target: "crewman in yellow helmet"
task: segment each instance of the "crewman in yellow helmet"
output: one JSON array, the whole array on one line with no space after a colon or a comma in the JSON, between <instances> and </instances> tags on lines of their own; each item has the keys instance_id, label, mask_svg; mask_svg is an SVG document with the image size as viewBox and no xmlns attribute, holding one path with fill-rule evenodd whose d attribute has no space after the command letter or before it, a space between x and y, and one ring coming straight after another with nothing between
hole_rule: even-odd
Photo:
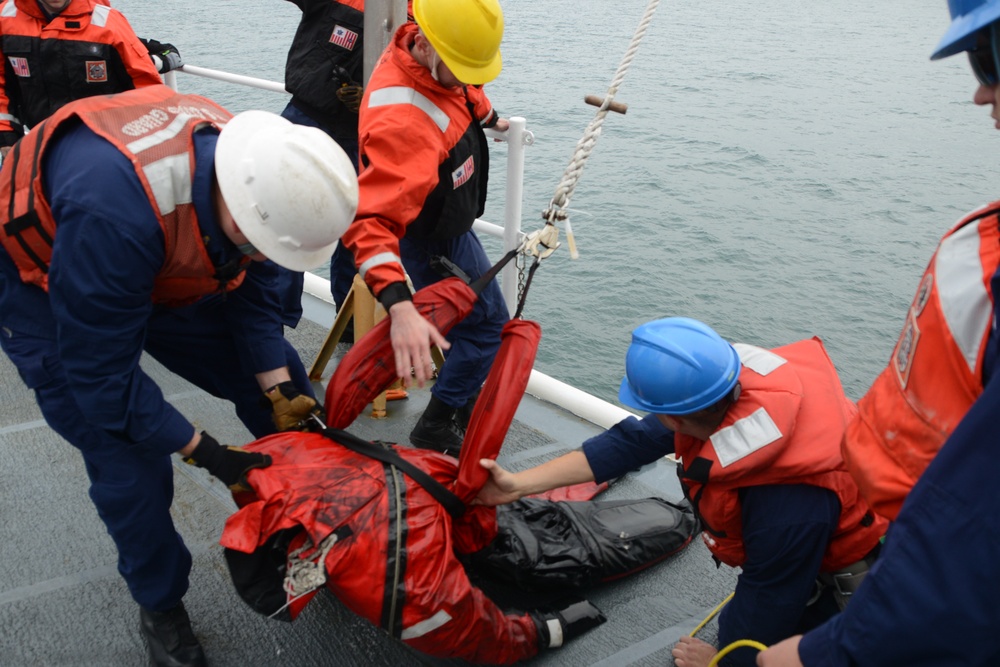
<instances>
[{"instance_id":1,"label":"crewman in yellow helmet","mask_svg":"<svg viewBox=\"0 0 1000 667\"><path fill-rule=\"evenodd\" d=\"M412 445L457 454L475 398L499 346L501 327L510 317L496 281L484 288L472 313L444 336L413 307L406 278L418 289L457 273L475 280L492 265L471 226L484 209L488 175L488 143L482 128L507 129L508 121L499 118L479 86L493 80L501 71L500 45L505 24L498 0L415 0L412 4L415 22L401 26L370 77L359 112L360 196L358 215L342 239L352 252L361 275L390 315L397 373L407 382L412 372L420 386L432 375L431 347L438 344L446 353L446 361L435 383L428 406L410 435Z\"/></svg>"}]
</instances>

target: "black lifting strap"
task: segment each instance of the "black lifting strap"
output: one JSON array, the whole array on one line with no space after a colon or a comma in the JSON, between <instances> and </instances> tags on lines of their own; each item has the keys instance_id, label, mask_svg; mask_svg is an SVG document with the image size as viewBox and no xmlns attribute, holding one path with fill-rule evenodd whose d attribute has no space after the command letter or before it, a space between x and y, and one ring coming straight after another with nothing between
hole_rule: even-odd
<instances>
[{"instance_id":1,"label":"black lifting strap","mask_svg":"<svg viewBox=\"0 0 1000 667\"><path fill-rule=\"evenodd\" d=\"M489 283L494 280L502 269L519 254L519 249L511 249L499 261L477 279L470 282L469 276L447 258L442 256L435 256L431 258L432 268L441 274L454 276L459 278L468 285L478 296ZM512 319L517 319L521 317L533 276L540 263L540 259L536 257L530 269L517 305L516 311Z\"/></svg>"},{"instance_id":2,"label":"black lifting strap","mask_svg":"<svg viewBox=\"0 0 1000 667\"><path fill-rule=\"evenodd\" d=\"M346 431L326 427L321 433L326 437L357 453L393 466L399 469L410 477L422 487L443 506L446 511L455 519L462 517L465 511L466 507L459 498L427 473L401 457L393 450L365 440Z\"/></svg>"}]
</instances>

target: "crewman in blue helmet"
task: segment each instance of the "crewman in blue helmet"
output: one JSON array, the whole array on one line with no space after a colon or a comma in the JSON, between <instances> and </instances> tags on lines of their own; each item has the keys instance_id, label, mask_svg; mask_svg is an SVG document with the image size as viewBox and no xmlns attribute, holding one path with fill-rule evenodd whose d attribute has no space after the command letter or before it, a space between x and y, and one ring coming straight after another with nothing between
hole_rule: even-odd
<instances>
[{"instance_id":1,"label":"crewman in blue helmet","mask_svg":"<svg viewBox=\"0 0 1000 667\"><path fill-rule=\"evenodd\" d=\"M680 481L701 522L705 543L717 561L741 569L733 601L723 610L719 623L719 647L746 637L772 643L814 626L840 611L875 559L887 522L873 514L844 465L840 453L841 437L856 408L844 394L835 369L818 338L805 340L771 350L748 345L731 345L707 325L694 319L675 317L644 323L633 332L619 397L624 404L650 413L644 420L629 417L575 451L531 469L512 474L488 459L480 462L492 475L477 500L491 506L567 484L613 479L672 452L678 454ZM674 647L673 654L678 667L706 667L718 651L713 645L689 636ZM754 652L743 651L726 658L726 665L754 665Z\"/></svg>"},{"instance_id":2,"label":"crewman in blue helmet","mask_svg":"<svg viewBox=\"0 0 1000 667\"><path fill-rule=\"evenodd\" d=\"M921 280L888 367L859 403L859 417L848 427L843 450L862 489L878 509L895 517L879 561L845 613L801 637L793 637L758 656L760 667L807 666L1000 666L1000 578L995 571L1000 560L1000 495L994 490L1000 475L1000 390L997 325L1000 308L996 298L1000 281L1000 208L998 200L966 216L944 235ZM934 60L965 51L978 84L972 101L991 108L991 116L1000 128L1000 0L949 0L952 23L931 56Z\"/></svg>"}]
</instances>

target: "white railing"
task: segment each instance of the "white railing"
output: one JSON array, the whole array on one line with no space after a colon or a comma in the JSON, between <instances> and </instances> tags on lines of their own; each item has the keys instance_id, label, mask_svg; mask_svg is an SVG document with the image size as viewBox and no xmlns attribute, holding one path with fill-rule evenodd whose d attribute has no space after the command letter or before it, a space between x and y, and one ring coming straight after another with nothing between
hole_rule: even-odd
<instances>
[{"instance_id":1,"label":"white railing","mask_svg":"<svg viewBox=\"0 0 1000 667\"><path fill-rule=\"evenodd\" d=\"M505 253L519 245L523 237L521 226L525 148L533 143L535 137L526 127L526 118L515 116L509 119L510 127L506 132L486 131L488 137L506 142L508 146L503 226L477 219L473 228L478 232L502 238ZM608 428L632 413L533 369L527 388L527 393L556 405L603 428ZM165 83L178 91L176 72L289 95L282 83L191 65L185 65L179 70L168 72L164 77ZM512 262L502 270L501 287L509 312L515 312L518 295L518 268ZM312 296L333 305L329 280L307 272L303 289Z\"/></svg>"}]
</instances>

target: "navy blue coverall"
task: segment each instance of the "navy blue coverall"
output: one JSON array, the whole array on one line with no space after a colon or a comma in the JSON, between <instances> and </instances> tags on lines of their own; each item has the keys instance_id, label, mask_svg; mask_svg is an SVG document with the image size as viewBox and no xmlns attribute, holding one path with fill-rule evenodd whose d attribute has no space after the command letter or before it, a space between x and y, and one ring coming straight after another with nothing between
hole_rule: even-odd
<instances>
[{"instance_id":1,"label":"navy blue coverall","mask_svg":"<svg viewBox=\"0 0 1000 667\"><path fill-rule=\"evenodd\" d=\"M253 262L242 285L228 294L208 296L189 306L173 308L152 304L152 283L164 261L164 235L131 162L115 147L80 124L51 143L43 159L44 187L57 227L49 275L49 292L22 282L9 255L0 246L0 344L31 389L49 426L81 451L91 483L90 495L119 551L118 567L137 603L148 609L161 612L175 606L187 590L191 558L168 513L173 495L171 453L183 448L195 434L194 426L171 405L138 364L144 349L169 369L214 395L234 402L240 419L256 438L274 432L269 409L260 406L261 390L253 374L287 366L297 387L311 392L305 369L293 348L283 339L276 285L276 265ZM196 165L191 195L211 259L218 265L240 253L219 228L211 192L217 134L211 129L195 134Z\"/></svg>"}]
</instances>

